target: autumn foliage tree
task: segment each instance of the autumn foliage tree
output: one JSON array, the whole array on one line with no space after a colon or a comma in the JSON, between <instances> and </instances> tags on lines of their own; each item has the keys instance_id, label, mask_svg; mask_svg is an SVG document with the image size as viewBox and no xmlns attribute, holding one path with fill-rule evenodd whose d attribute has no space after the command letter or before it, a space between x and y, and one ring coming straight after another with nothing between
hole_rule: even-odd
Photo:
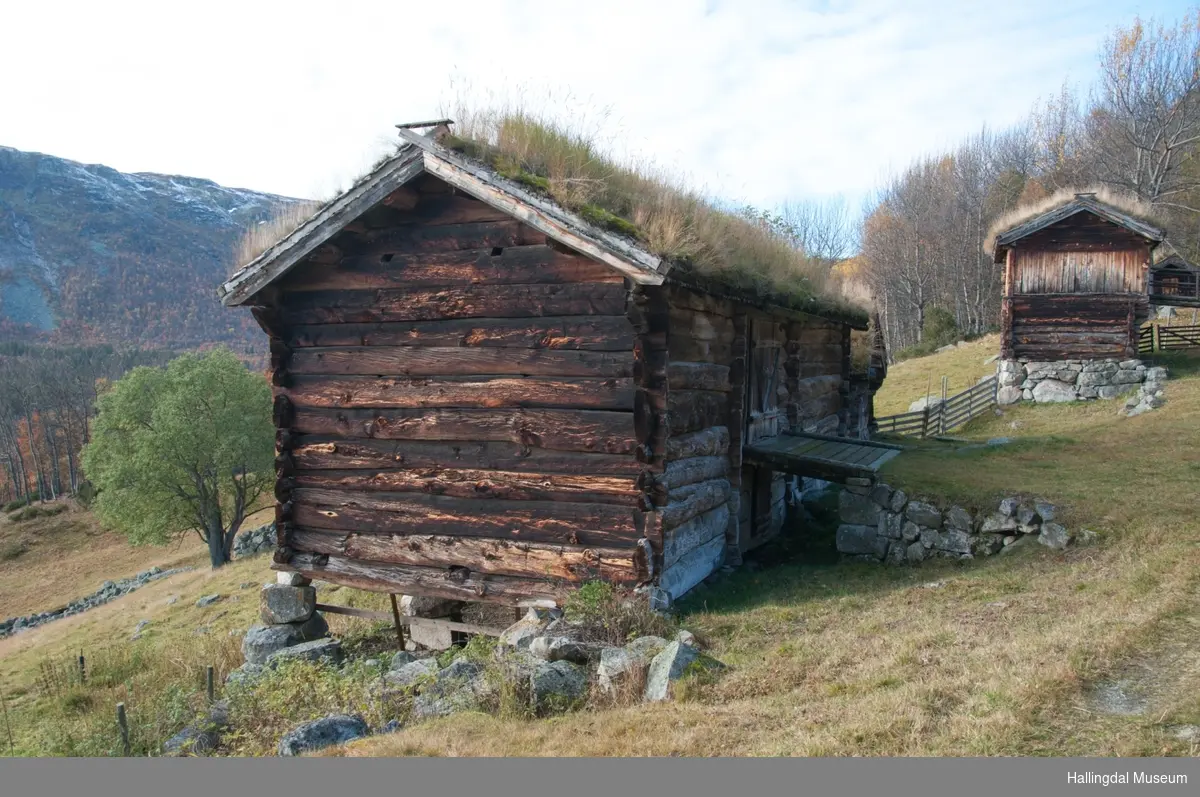
<instances>
[{"instance_id":1,"label":"autumn foliage tree","mask_svg":"<svg viewBox=\"0 0 1200 797\"><path fill-rule=\"evenodd\" d=\"M230 561L235 537L252 506L272 481L274 445L270 389L263 377L250 372L228 349L217 349L202 355L185 353L162 368L137 367L120 379L100 398L91 441L83 452L83 470L99 491L94 507L102 522L127 534L133 543L161 544L181 534L196 533L207 545L214 569Z\"/></svg>"}]
</instances>

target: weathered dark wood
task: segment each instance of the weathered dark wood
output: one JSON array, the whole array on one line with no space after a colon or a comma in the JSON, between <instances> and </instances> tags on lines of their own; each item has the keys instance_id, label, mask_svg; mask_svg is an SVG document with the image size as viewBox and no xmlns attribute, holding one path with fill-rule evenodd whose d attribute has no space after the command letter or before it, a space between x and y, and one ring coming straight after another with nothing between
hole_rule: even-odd
<instances>
[{"instance_id":1,"label":"weathered dark wood","mask_svg":"<svg viewBox=\"0 0 1200 797\"><path fill-rule=\"evenodd\" d=\"M634 458L627 454L586 453L553 450L505 442L480 442L406 441L353 439L325 436L298 435L291 446L296 468L302 470L333 470L411 468L473 468L534 473L636 476L641 468Z\"/></svg>"},{"instance_id":2,"label":"weathered dark wood","mask_svg":"<svg viewBox=\"0 0 1200 797\"><path fill-rule=\"evenodd\" d=\"M368 470L309 470L297 472L292 486L332 490L365 491L413 492L477 499L488 498L552 501L578 501L635 506L639 494L633 477L518 472L461 468L423 468L419 469Z\"/></svg>"},{"instance_id":3,"label":"weathered dark wood","mask_svg":"<svg viewBox=\"0 0 1200 797\"><path fill-rule=\"evenodd\" d=\"M668 416L672 435L678 435L724 424L728 416L728 398L726 393L715 391L672 391L668 396Z\"/></svg>"},{"instance_id":4,"label":"weathered dark wood","mask_svg":"<svg viewBox=\"0 0 1200 797\"><path fill-rule=\"evenodd\" d=\"M342 533L298 528L289 539L292 548L299 552L342 556L355 560L438 568L465 567L475 573L546 579L559 579L577 583L597 578L616 583L637 583L640 577L634 561L635 546L631 545L621 548L557 545L455 536Z\"/></svg>"},{"instance_id":5,"label":"weathered dark wood","mask_svg":"<svg viewBox=\"0 0 1200 797\"><path fill-rule=\"evenodd\" d=\"M303 488L293 491L294 515L296 524L324 529L419 534L453 535L562 543L587 546L622 544L636 538L630 508L607 504L490 499L469 499L414 493L372 493Z\"/></svg>"},{"instance_id":6,"label":"weathered dark wood","mask_svg":"<svg viewBox=\"0 0 1200 797\"><path fill-rule=\"evenodd\" d=\"M730 391L730 386L729 374L731 369L727 365L719 364L684 362L670 362L667 369L669 381L669 389L674 390L695 390Z\"/></svg>"},{"instance_id":7,"label":"weathered dark wood","mask_svg":"<svg viewBox=\"0 0 1200 797\"><path fill-rule=\"evenodd\" d=\"M669 502L660 512L664 529L674 528L701 514L726 502L731 492L731 486L727 479L721 478L689 485L670 490Z\"/></svg>"},{"instance_id":8,"label":"weathered dark wood","mask_svg":"<svg viewBox=\"0 0 1200 797\"><path fill-rule=\"evenodd\" d=\"M665 454L667 460L685 459L695 457L718 456L724 455L730 450L730 429L726 426L720 425L685 434L674 435L668 440Z\"/></svg>"},{"instance_id":9,"label":"weathered dark wood","mask_svg":"<svg viewBox=\"0 0 1200 797\"><path fill-rule=\"evenodd\" d=\"M295 374L418 376L492 375L632 378L633 358L632 352L594 352L573 350L403 346L389 347L363 347L305 348L293 353L289 370Z\"/></svg>"},{"instance_id":10,"label":"weathered dark wood","mask_svg":"<svg viewBox=\"0 0 1200 797\"><path fill-rule=\"evenodd\" d=\"M469 574L464 578L452 579L446 570L393 564L362 562L333 555L296 553L285 563L275 563L273 569L294 571L312 579L324 580L351 587L376 592L421 595L467 601L489 601L515 604L518 600L541 599L561 602L570 588L566 583L484 574Z\"/></svg>"},{"instance_id":11,"label":"weathered dark wood","mask_svg":"<svg viewBox=\"0 0 1200 797\"><path fill-rule=\"evenodd\" d=\"M390 225L382 229L364 232L354 239L353 247L347 249L347 255L368 256L400 255L421 252L445 252L497 247L518 247L522 241L521 224L515 220L507 219L500 221L428 226L422 225Z\"/></svg>"},{"instance_id":12,"label":"weathered dark wood","mask_svg":"<svg viewBox=\"0 0 1200 797\"><path fill-rule=\"evenodd\" d=\"M289 343L295 347L373 346L487 347L628 352L633 348L633 328L624 316L564 316L544 318L465 319L461 320L364 324L323 324L295 326L288 331Z\"/></svg>"},{"instance_id":13,"label":"weathered dark wood","mask_svg":"<svg viewBox=\"0 0 1200 797\"><path fill-rule=\"evenodd\" d=\"M301 266L289 273L281 283L287 291L340 290L359 290L393 288L407 289L481 284L622 283L622 276L605 265L556 250L546 245L532 245L401 255L347 257L334 265L317 264Z\"/></svg>"},{"instance_id":14,"label":"weathered dark wood","mask_svg":"<svg viewBox=\"0 0 1200 797\"><path fill-rule=\"evenodd\" d=\"M317 408L298 408L292 427L299 433L393 440L492 442L508 441L524 445L566 451L602 452L612 454L633 453L634 445L632 413L579 410L534 410L526 409L486 410L458 409L382 410L336 410Z\"/></svg>"},{"instance_id":15,"label":"weathered dark wood","mask_svg":"<svg viewBox=\"0 0 1200 797\"><path fill-rule=\"evenodd\" d=\"M727 457L723 455L713 455L674 460L668 462L663 477L664 482L672 489L679 487L713 479L726 477L729 465Z\"/></svg>"},{"instance_id":16,"label":"weathered dark wood","mask_svg":"<svg viewBox=\"0 0 1200 797\"><path fill-rule=\"evenodd\" d=\"M596 315L611 316L623 313L625 304L625 286L615 283L586 283L582 284L504 285L478 285L452 288L407 290L391 289L352 291L316 291L288 294L283 320L289 325L423 321L471 318L524 318L550 316Z\"/></svg>"},{"instance_id":17,"label":"weathered dark wood","mask_svg":"<svg viewBox=\"0 0 1200 797\"><path fill-rule=\"evenodd\" d=\"M511 407L516 408L579 408L613 410L633 410L633 379L614 379L564 378L558 379L518 378L428 377L394 378L297 376L289 388L282 389L297 407L410 408L438 407L481 408Z\"/></svg>"}]
</instances>

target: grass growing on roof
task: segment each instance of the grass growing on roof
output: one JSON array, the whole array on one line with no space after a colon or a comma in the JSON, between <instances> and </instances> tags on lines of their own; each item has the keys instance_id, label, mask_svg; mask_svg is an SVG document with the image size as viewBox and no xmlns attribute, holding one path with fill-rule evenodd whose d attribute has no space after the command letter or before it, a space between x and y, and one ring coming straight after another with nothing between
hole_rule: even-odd
<instances>
[{"instance_id":1,"label":"grass growing on roof","mask_svg":"<svg viewBox=\"0 0 1200 797\"><path fill-rule=\"evenodd\" d=\"M455 114L454 134L442 139L446 146L495 169L499 174L543 194L597 226L636 240L653 253L704 278L712 278L768 301L799 309L829 309L854 314L862 313L826 289L828 267L811 259L789 238L785 225L771 215L750 209L730 210L690 188L665 171L642 161L620 161L600 149L594 135L522 108L504 107L496 109L459 108Z\"/></svg>"}]
</instances>

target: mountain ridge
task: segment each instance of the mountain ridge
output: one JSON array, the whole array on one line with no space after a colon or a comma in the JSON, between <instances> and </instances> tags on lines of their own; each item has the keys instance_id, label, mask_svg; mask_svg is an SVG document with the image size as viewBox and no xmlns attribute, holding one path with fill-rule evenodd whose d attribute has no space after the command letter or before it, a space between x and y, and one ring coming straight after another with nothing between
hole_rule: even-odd
<instances>
[{"instance_id":1,"label":"mountain ridge","mask_svg":"<svg viewBox=\"0 0 1200 797\"><path fill-rule=\"evenodd\" d=\"M0 340L40 341L63 344L94 343L187 349L223 344L251 356L262 348L261 335L247 312L222 307L215 290L229 272L236 244L247 227L270 218L280 206L304 200L218 184L206 178L148 172L123 172L101 164L87 164L51 155L0 146Z\"/></svg>"}]
</instances>

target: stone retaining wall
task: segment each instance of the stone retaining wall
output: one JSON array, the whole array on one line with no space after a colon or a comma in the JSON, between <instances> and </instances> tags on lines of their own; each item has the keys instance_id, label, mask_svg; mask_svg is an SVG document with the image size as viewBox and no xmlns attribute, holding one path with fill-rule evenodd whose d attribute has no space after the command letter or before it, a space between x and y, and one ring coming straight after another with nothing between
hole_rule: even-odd
<instances>
[{"instance_id":1,"label":"stone retaining wall","mask_svg":"<svg viewBox=\"0 0 1200 797\"><path fill-rule=\"evenodd\" d=\"M1013 404L1023 400L1039 403L1058 403L1097 399L1114 399L1135 390L1145 396L1161 398L1162 384L1167 379L1167 369L1160 367L1149 367L1137 359L1123 360L1107 359L1103 360L1071 360L1052 362L1042 362L1022 360L1000 360L998 368L998 403L1002 405Z\"/></svg>"},{"instance_id":2,"label":"stone retaining wall","mask_svg":"<svg viewBox=\"0 0 1200 797\"><path fill-rule=\"evenodd\" d=\"M853 480L839 495L840 525L835 536L838 552L855 559L893 564L916 564L930 558L972 559L1001 552L1028 539L1034 539L1051 548L1064 549L1076 535L1055 521L1055 506L1045 502L1024 502L1016 498L1005 498L995 511L974 513L960 506L939 507L921 500L912 500L902 491L881 483L872 484L864 480Z\"/></svg>"}]
</instances>

